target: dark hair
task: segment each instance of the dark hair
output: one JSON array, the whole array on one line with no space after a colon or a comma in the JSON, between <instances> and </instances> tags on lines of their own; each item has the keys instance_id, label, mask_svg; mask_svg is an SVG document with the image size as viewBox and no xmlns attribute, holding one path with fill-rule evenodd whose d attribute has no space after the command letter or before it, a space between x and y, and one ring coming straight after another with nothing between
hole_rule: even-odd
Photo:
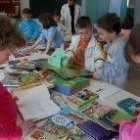
<instances>
[{"instance_id":1,"label":"dark hair","mask_svg":"<svg viewBox=\"0 0 140 140\"><path fill-rule=\"evenodd\" d=\"M24 14L31 15L32 15L32 13L30 9L28 8L24 8L26 9L23 9L22 13Z\"/></svg>"},{"instance_id":2,"label":"dark hair","mask_svg":"<svg viewBox=\"0 0 140 140\"><path fill-rule=\"evenodd\" d=\"M115 13L107 13L104 15L99 19L98 18L97 25L98 27L103 29L110 33L115 32L117 33L115 34L119 34L121 30L121 26L120 19Z\"/></svg>"},{"instance_id":3,"label":"dark hair","mask_svg":"<svg viewBox=\"0 0 140 140\"><path fill-rule=\"evenodd\" d=\"M61 15L60 11L54 11L53 14L53 16L61 16Z\"/></svg>"},{"instance_id":4,"label":"dark hair","mask_svg":"<svg viewBox=\"0 0 140 140\"><path fill-rule=\"evenodd\" d=\"M21 48L19 47L21 47L25 45L25 41L22 36L19 30L16 26L11 23L10 19L9 19L5 17L1 17L0 15L0 50L2 50L6 48L9 48L9 44L11 49Z\"/></svg>"},{"instance_id":5,"label":"dark hair","mask_svg":"<svg viewBox=\"0 0 140 140\"><path fill-rule=\"evenodd\" d=\"M134 18L129 12L124 19L122 23L122 28L125 29L132 29L134 25Z\"/></svg>"},{"instance_id":6,"label":"dark hair","mask_svg":"<svg viewBox=\"0 0 140 140\"><path fill-rule=\"evenodd\" d=\"M43 13L45 14L41 14L39 17L39 20L42 24L43 28L46 29L50 28L52 26L57 26L57 25L52 16L52 14L48 13Z\"/></svg>"},{"instance_id":7,"label":"dark hair","mask_svg":"<svg viewBox=\"0 0 140 140\"><path fill-rule=\"evenodd\" d=\"M76 26L77 28L81 28L92 27L92 23L89 17L87 16L82 16L78 18Z\"/></svg>"},{"instance_id":8,"label":"dark hair","mask_svg":"<svg viewBox=\"0 0 140 140\"><path fill-rule=\"evenodd\" d=\"M76 0L72 0L75 2L76 2ZM68 3L68 0L67 1Z\"/></svg>"},{"instance_id":9,"label":"dark hair","mask_svg":"<svg viewBox=\"0 0 140 140\"><path fill-rule=\"evenodd\" d=\"M126 50L126 56L129 61L131 58L131 54L137 55L140 54L140 37L139 39L140 35L140 24L138 24L132 29L132 33L131 31L127 44L125 52Z\"/></svg>"}]
</instances>

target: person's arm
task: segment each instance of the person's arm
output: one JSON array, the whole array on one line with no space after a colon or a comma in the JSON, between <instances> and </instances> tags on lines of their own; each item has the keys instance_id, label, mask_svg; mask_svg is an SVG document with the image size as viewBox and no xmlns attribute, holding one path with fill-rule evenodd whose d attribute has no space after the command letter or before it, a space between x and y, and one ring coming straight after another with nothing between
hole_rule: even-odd
<instances>
[{"instance_id":1,"label":"person's arm","mask_svg":"<svg viewBox=\"0 0 140 140\"><path fill-rule=\"evenodd\" d=\"M36 48L39 43L43 40L44 36L44 32L42 32L40 36L36 41L33 46L30 46L30 49L33 50Z\"/></svg>"},{"instance_id":2,"label":"person's arm","mask_svg":"<svg viewBox=\"0 0 140 140\"><path fill-rule=\"evenodd\" d=\"M23 134L21 129L18 127L13 127L15 128L11 127L0 127L0 139L1 139L5 140L3 139L7 140L10 139L8 140L12 139L10 140L14 139L12 140L18 140L22 139Z\"/></svg>"},{"instance_id":3,"label":"person's arm","mask_svg":"<svg viewBox=\"0 0 140 140\"><path fill-rule=\"evenodd\" d=\"M76 43L79 41L76 41L80 39L79 38L78 36L73 36L71 40L71 42L70 47L66 49L67 54L69 58L71 58L75 55L75 51L78 44Z\"/></svg>"},{"instance_id":4,"label":"person's arm","mask_svg":"<svg viewBox=\"0 0 140 140\"><path fill-rule=\"evenodd\" d=\"M48 34L47 39L46 37L47 41L47 46L45 52L46 55L52 46L52 43L54 40L57 33L57 27L50 27L47 32Z\"/></svg>"},{"instance_id":5,"label":"person's arm","mask_svg":"<svg viewBox=\"0 0 140 140\"><path fill-rule=\"evenodd\" d=\"M29 49L32 51L35 50L35 49L37 46L42 40L41 38L38 38L32 47L31 45Z\"/></svg>"},{"instance_id":6,"label":"person's arm","mask_svg":"<svg viewBox=\"0 0 140 140\"><path fill-rule=\"evenodd\" d=\"M0 139L13 140L20 140L22 139L27 135L35 128L35 124L31 121L27 121L26 122L22 122L22 123L18 125L20 126L7 127L9 126L4 126L0 124Z\"/></svg>"},{"instance_id":7,"label":"person's arm","mask_svg":"<svg viewBox=\"0 0 140 140\"><path fill-rule=\"evenodd\" d=\"M45 52L45 54L47 54L51 47L53 40L51 38L47 40L47 46Z\"/></svg>"},{"instance_id":8,"label":"person's arm","mask_svg":"<svg viewBox=\"0 0 140 140\"><path fill-rule=\"evenodd\" d=\"M104 63L103 68L95 72L93 76L95 77L95 79L103 80L108 81L110 79L114 80L112 79L122 76L124 74L126 74L129 66L125 59L123 46L112 46L114 47L113 50L114 48L114 53L110 54L113 56L110 56L112 60L109 63L109 61Z\"/></svg>"}]
</instances>

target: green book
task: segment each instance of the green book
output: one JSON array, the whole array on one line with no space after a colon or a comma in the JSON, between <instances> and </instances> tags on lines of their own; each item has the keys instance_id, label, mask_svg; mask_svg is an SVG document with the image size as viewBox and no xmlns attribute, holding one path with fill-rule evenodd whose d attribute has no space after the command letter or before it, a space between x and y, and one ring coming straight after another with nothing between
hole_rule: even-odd
<instances>
[{"instance_id":1,"label":"green book","mask_svg":"<svg viewBox=\"0 0 140 140\"><path fill-rule=\"evenodd\" d=\"M56 90L58 90L58 91L67 95L70 95L76 92L77 91L78 91L84 87L88 86L89 84L89 79L81 77L79 77L67 80L68 79L64 79L57 75L55 75L52 79L52 80L54 83Z\"/></svg>"},{"instance_id":2,"label":"green book","mask_svg":"<svg viewBox=\"0 0 140 140\"><path fill-rule=\"evenodd\" d=\"M135 118L135 116L131 115L130 115L127 113L120 111L116 109L113 109L111 110L106 114L103 116L101 120L102 120L106 123L108 123L108 124L113 126L123 120L134 120Z\"/></svg>"}]
</instances>

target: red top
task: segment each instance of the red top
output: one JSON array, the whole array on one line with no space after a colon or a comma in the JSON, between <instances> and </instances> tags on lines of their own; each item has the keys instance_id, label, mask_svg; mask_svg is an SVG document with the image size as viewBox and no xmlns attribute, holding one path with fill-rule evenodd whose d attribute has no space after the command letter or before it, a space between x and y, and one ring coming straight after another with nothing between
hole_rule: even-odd
<instances>
[{"instance_id":1,"label":"red top","mask_svg":"<svg viewBox=\"0 0 140 140\"><path fill-rule=\"evenodd\" d=\"M18 127L16 126L17 112L17 107L15 102L12 98L12 97L9 93L2 85L1 83L0 86L0 140L20 140L22 136L22 130Z\"/></svg>"}]
</instances>

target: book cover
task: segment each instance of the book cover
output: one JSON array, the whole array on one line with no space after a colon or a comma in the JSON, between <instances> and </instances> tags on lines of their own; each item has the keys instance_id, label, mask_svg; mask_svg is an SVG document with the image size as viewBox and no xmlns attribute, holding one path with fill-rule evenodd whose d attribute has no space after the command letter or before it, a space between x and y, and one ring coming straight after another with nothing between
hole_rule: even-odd
<instances>
[{"instance_id":1,"label":"book cover","mask_svg":"<svg viewBox=\"0 0 140 140\"><path fill-rule=\"evenodd\" d=\"M87 107L86 105L81 111L83 114L89 118L94 120L95 119L100 119L104 114L108 113L111 109L110 107L103 104L101 104L96 101L94 103L93 101L90 105L89 103Z\"/></svg>"},{"instance_id":2,"label":"book cover","mask_svg":"<svg viewBox=\"0 0 140 140\"><path fill-rule=\"evenodd\" d=\"M99 96L97 93L86 88L84 89L79 91L73 95L66 98L67 103L71 106L74 107L79 108L87 104L92 101L96 100Z\"/></svg>"},{"instance_id":3,"label":"book cover","mask_svg":"<svg viewBox=\"0 0 140 140\"><path fill-rule=\"evenodd\" d=\"M118 102L117 105L122 109L128 113L132 115L135 109L135 108L140 107L140 102L139 102L132 98L127 98L125 99L124 99Z\"/></svg>"},{"instance_id":4,"label":"book cover","mask_svg":"<svg viewBox=\"0 0 140 140\"><path fill-rule=\"evenodd\" d=\"M72 121L63 115L59 114L52 116L47 118L44 123L44 125L37 128L30 133L30 137L33 138L37 139L38 140L40 138L44 138L42 137L46 138L49 133L49 136L51 136L50 139L46 139L44 140L51 140L51 139L58 140L66 140L70 139L75 140L80 140L81 137L74 132L75 129L79 129L77 130L81 131Z\"/></svg>"},{"instance_id":5,"label":"book cover","mask_svg":"<svg viewBox=\"0 0 140 140\"><path fill-rule=\"evenodd\" d=\"M67 80L62 78L58 76L54 76L52 79L53 83L54 81L55 88L56 90L64 94L69 95L70 95L80 90L80 89L85 87L89 85L89 79L81 77L78 77L73 79Z\"/></svg>"},{"instance_id":6,"label":"book cover","mask_svg":"<svg viewBox=\"0 0 140 140\"><path fill-rule=\"evenodd\" d=\"M112 126L118 125L116 124L123 120L134 120L135 118L135 117L124 112L120 111L116 109L113 109L111 110L102 117L101 120L105 123Z\"/></svg>"},{"instance_id":7,"label":"book cover","mask_svg":"<svg viewBox=\"0 0 140 140\"><path fill-rule=\"evenodd\" d=\"M90 120L88 120L84 122L77 125L80 129L81 129L88 135L95 140L109 140L113 138L117 135L118 135L118 132L113 131L109 130L108 130L105 128L101 126L95 122Z\"/></svg>"},{"instance_id":8,"label":"book cover","mask_svg":"<svg viewBox=\"0 0 140 140\"><path fill-rule=\"evenodd\" d=\"M22 90L15 90L14 93L14 97L15 95L18 100L17 101L17 105L20 112L22 116L25 121L30 120L31 120L35 121L40 120L55 114L59 112L60 112L60 108L50 99L50 94L48 90L48 89L45 84L42 84L28 89Z\"/></svg>"}]
</instances>

